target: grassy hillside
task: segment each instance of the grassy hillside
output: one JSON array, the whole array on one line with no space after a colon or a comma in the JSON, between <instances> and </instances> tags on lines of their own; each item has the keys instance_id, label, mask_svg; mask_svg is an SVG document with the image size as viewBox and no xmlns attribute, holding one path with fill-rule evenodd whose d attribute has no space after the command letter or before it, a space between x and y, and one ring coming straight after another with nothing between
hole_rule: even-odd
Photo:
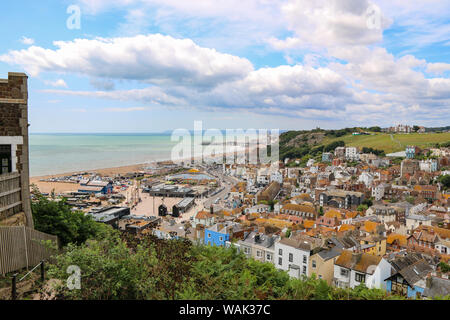
<instances>
[{"instance_id":1,"label":"grassy hillside","mask_svg":"<svg viewBox=\"0 0 450 320\"><path fill-rule=\"evenodd\" d=\"M358 136L348 135L338 138L324 139L323 143L329 143L335 141L341 140L345 142L347 146L368 147L383 150L388 153L403 151L407 145L413 145L421 147L431 147L437 143L442 143L450 141L450 133L435 133L419 134L415 133L411 134L398 134L392 135L379 133L375 135L368 135Z\"/></svg>"},{"instance_id":2,"label":"grassy hillside","mask_svg":"<svg viewBox=\"0 0 450 320\"><path fill-rule=\"evenodd\" d=\"M359 131L358 128L348 128L339 130L327 130L317 129L309 131L289 131L280 135L280 158L284 160L286 158L301 158L304 163L310 158L320 159L322 152L333 151L337 146L341 145L362 147L371 148L388 154L393 152L404 151L407 145L414 145L423 148L450 142L450 133L433 133L419 134L415 133L409 134L389 134L372 131L372 135L361 135L353 136L352 132Z\"/></svg>"}]
</instances>

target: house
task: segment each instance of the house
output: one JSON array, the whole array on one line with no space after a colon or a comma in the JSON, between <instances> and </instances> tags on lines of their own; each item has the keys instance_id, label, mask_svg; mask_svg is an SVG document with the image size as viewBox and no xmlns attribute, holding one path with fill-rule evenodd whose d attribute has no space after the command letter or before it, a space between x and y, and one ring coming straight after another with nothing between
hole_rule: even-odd
<instances>
[{"instance_id":1,"label":"house","mask_svg":"<svg viewBox=\"0 0 450 320\"><path fill-rule=\"evenodd\" d=\"M382 257L366 253L354 253L345 249L337 259L334 265L334 277L333 282L336 287L345 288L354 288L359 285L362 284L369 288L377 288L386 289L386 283L385 279L391 275L391 265Z\"/></svg>"},{"instance_id":2,"label":"house","mask_svg":"<svg viewBox=\"0 0 450 320\"><path fill-rule=\"evenodd\" d=\"M403 177L408 174L412 176L415 172L420 170L418 161L413 159L406 159L401 162L400 173L400 175Z\"/></svg>"},{"instance_id":3,"label":"house","mask_svg":"<svg viewBox=\"0 0 450 320\"><path fill-rule=\"evenodd\" d=\"M439 236L432 228L428 229L422 228L418 228L413 230L411 235L407 239L409 248L417 248L435 250L436 243L439 242Z\"/></svg>"},{"instance_id":4,"label":"house","mask_svg":"<svg viewBox=\"0 0 450 320\"><path fill-rule=\"evenodd\" d=\"M415 229L421 226L431 226L431 224L432 218L428 216L416 214L409 214L406 218L406 228L408 232L410 232Z\"/></svg>"},{"instance_id":5,"label":"house","mask_svg":"<svg viewBox=\"0 0 450 320\"><path fill-rule=\"evenodd\" d=\"M366 216L376 216L378 220L382 223L385 223L397 221L397 213L396 208L386 204L375 204L369 208L366 212Z\"/></svg>"},{"instance_id":6,"label":"house","mask_svg":"<svg viewBox=\"0 0 450 320\"><path fill-rule=\"evenodd\" d=\"M368 172L362 172L358 179L358 182L360 182L364 183L367 188L371 186L375 178L374 175Z\"/></svg>"},{"instance_id":7,"label":"house","mask_svg":"<svg viewBox=\"0 0 450 320\"><path fill-rule=\"evenodd\" d=\"M421 171L424 171L429 173L434 172L436 172L438 169L438 161L434 159L429 159L425 160L421 160L419 163L419 167Z\"/></svg>"},{"instance_id":8,"label":"house","mask_svg":"<svg viewBox=\"0 0 450 320\"><path fill-rule=\"evenodd\" d=\"M312 255L309 260L308 277L310 277L314 274L320 279L325 280L331 286L333 282L334 270L334 264L336 260L340 255L342 251L342 247L336 245L331 248L324 248L318 252Z\"/></svg>"},{"instance_id":9,"label":"house","mask_svg":"<svg viewBox=\"0 0 450 320\"><path fill-rule=\"evenodd\" d=\"M281 189L281 184L275 181L272 181L266 188L261 191L257 193L256 198L257 202L264 201L271 201L275 199L275 198L279 193Z\"/></svg>"},{"instance_id":10,"label":"house","mask_svg":"<svg viewBox=\"0 0 450 320\"><path fill-rule=\"evenodd\" d=\"M450 280L447 278L442 278L434 276L428 276L426 280L426 286L422 294L422 297L427 298L431 298L449 296L450 294Z\"/></svg>"},{"instance_id":11,"label":"house","mask_svg":"<svg viewBox=\"0 0 450 320\"><path fill-rule=\"evenodd\" d=\"M307 205L302 205L290 203L286 204L282 207L280 212L283 214L292 215L305 218L308 219L315 219L317 215L317 213L314 207Z\"/></svg>"},{"instance_id":12,"label":"house","mask_svg":"<svg viewBox=\"0 0 450 320\"><path fill-rule=\"evenodd\" d=\"M398 251L403 250L407 248L407 236L400 234L392 233L387 236L386 243L387 248L386 246L387 251Z\"/></svg>"},{"instance_id":13,"label":"house","mask_svg":"<svg viewBox=\"0 0 450 320\"><path fill-rule=\"evenodd\" d=\"M265 204L259 204L254 206L247 208L243 211L247 214L250 213L266 213L270 212L270 206Z\"/></svg>"},{"instance_id":14,"label":"house","mask_svg":"<svg viewBox=\"0 0 450 320\"><path fill-rule=\"evenodd\" d=\"M428 263L420 253L409 253L409 254L397 256L391 262L393 269L392 274L386 278L386 290L394 294L406 296L409 298L413 298L420 297L423 293L426 287L426 278L429 273L433 271L433 267Z\"/></svg>"},{"instance_id":15,"label":"house","mask_svg":"<svg viewBox=\"0 0 450 320\"><path fill-rule=\"evenodd\" d=\"M206 227L210 227L210 226L214 225L216 217L215 215L209 212L205 211L199 211L195 216L192 225L194 228L198 225L202 225Z\"/></svg>"},{"instance_id":16,"label":"house","mask_svg":"<svg viewBox=\"0 0 450 320\"><path fill-rule=\"evenodd\" d=\"M359 149L356 147L346 147L345 150L345 159L347 160L354 161L359 160Z\"/></svg>"},{"instance_id":17,"label":"house","mask_svg":"<svg viewBox=\"0 0 450 320\"><path fill-rule=\"evenodd\" d=\"M407 160L408 159L413 159L420 151L418 147L414 146L407 146L405 150Z\"/></svg>"},{"instance_id":18,"label":"house","mask_svg":"<svg viewBox=\"0 0 450 320\"><path fill-rule=\"evenodd\" d=\"M328 152L324 152L323 154L322 152L322 162L331 162L333 160L333 156L332 153Z\"/></svg>"},{"instance_id":19,"label":"house","mask_svg":"<svg viewBox=\"0 0 450 320\"><path fill-rule=\"evenodd\" d=\"M309 262L310 256L314 254L313 250L320 247L321 243L321 240L315 238L304 236L296 236L298 237L284 238L275 243L275 268L287 271L291 277L300 278L303 276L307 276L309 272Z\"/></svg>"},{"instance_id":20,"label":"house","mask_svg":"<svg viewBox=\"0 0 450 320\"><path fill-rule=\"evenodd\" d=\"M340 158L346 157L345 156L346 152L346 148L344 147L338 147L336 148L334 153L335 157Z\"/></svg>"},{"instance_id":21,"label":"house","mask_svg":"<svg viewBox=\"0 0 450 320\"><path fill-rule=\"evenodd\" d=\"M389 184L385 183L380 183L372 187L372 197L376 200L374 201L379 201L384 197L385 193L385 191L389 188Z\"/></svg>"},{"instance_id":22,"label":"house","mask_svg":"<svg viewBox=\"0 0 450 320\"><path fill-rule=\"evenodd\" d=\"M335 189L331 190L324 191L319 194L319 202L320 206L329 206L337 208L343 208L348 209L352 207L356 207L360 205L364 200L364 194L360 192L348 191Z\"/></svg>"},{"instance_id":23,"label":"house","mask_svg":"<svg viewBox=\"0 0 450 320\"><path fill-rule=\"evenodd\" d=\"M425 199L433 201L438 199L439 190L438 190L437 186L431 185L416 185L415 187L414 185L414 190L417 194Z\"/></svg>"},{"instance_id":24,"label":"house","mask_svg":"<svg viewBox=\"0 0 450 320\"><path fill-rule=\"evenodd\" d=\"M237 246L241 252L243 252L247 257L252 258L261 262L267 262L274 263L275 249L275 243L278 239L278 237L274 235L267 235L258 232L252 231L242 240L237 241Z\"/></svg>"},{"instance_id":25,"label":"house","mask_svg":"<svg viewBox=\"0 0 450 320\"><path fill-rule=\"evenodd\" d=\"M376 235L372 234L361 239L360 242L360 248L361 252L380 256L384 256L386 253L386 237L380 235Z\"/></svg>"},{"instance_id":26,"label":"house","mask_svg":"<svg viewBox=\"0 0 450 320\"><path fill-rule=\"evenodd\" d=\"M212 246L225 246L226 242L235 239L239 239L244 237L249 230L245 229L241 224L234 222L229 221L222 223L217 223L209 228L205 228L204 239L204 244Z\"/></svg>"}]
</instances>

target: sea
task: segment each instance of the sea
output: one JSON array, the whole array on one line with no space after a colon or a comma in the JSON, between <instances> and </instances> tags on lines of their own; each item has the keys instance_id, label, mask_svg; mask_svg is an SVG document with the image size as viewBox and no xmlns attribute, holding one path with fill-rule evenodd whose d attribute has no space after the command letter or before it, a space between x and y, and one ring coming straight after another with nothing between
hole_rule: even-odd
<instances>
[{"instance_id":1,"label":"sea","mask_svg":"<svg viewBox=\"0 0 450 320\"><path fill-rule=\"evenodd\" d=\"M172 139L172 133L110 133L106 134L92 133L50 133L29 133L29 145L30 177L83 171L147 163L152 163L171 159L173 148L184 139Z\"/></svg>"},{"instance_id":2,"label":"sea","mask_svg":"<svg viewBox=\"0 0 450 320\"><path fill-rule=\"evenodd\" d=\"M65 173L70 172L124 166L171 159L171 150L179 142L171 140L171 135L162 133L134 134L90 134L86 133L74 134L45 134L29 133L29 149L30 177Z\"/></svg>"}]
</instances>

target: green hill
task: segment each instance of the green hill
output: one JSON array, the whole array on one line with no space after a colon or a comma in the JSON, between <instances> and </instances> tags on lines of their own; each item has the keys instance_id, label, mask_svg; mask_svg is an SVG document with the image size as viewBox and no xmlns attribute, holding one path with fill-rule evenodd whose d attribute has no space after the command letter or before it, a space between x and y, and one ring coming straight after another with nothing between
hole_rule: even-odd
<instances>
[{"instance_id":1,"label":"green hill","mask_svg":"<svg viewBox=\"0 0 450 320\"><path fill-rule=\"evenodd\" d=\"M378 133L374 135L362 135L358 136L348 135L342 137L330 139L324 139L324 143L327 143L339 140L345 141L346 146L366 147L383 150L387 153L397 152L405 150L407 145L414 145L421 148L432 147L437 144L445 143L450 141L450 132L445 133L432 133L420 134L416 133L408 134L391 134Z\"/></svg>"},{"instance_id":2,"label":"green hill","mask_svg":"<svg viewBox=\"0 0 450 320\"><path fill-rule=\"evenodd\" d=\"M414 145L422 148L429 147L450 142L450 132L440 133L430 133L420 134L416 133L408 134L389 134L378 132L373 132L369 135L352 135L353 132L362 131L358 128L348 128L339 130L327 130L317 129L309 131L290 131L282 133L280 137L280 158L284 160L286 158L299 158L306 160L309 158L315 158L319 159L323 152L333 151L338 146L351 146L371 148L380 153L384 152L386 154L394 152L403 151L407 145Z\"/></svg>"}]
</instances>

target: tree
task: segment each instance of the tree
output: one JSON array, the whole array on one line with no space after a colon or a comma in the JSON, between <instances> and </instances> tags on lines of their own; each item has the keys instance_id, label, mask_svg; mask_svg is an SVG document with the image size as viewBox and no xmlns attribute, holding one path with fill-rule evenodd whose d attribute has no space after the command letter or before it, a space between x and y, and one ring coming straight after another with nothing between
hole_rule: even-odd
<instances>
[{"instance_id":1,"label":"tree","mask_svg":"<svg viewBox=\"0 0 450 320\"><path fill-rule=\"evenodd\" d=\"M58 236L60 245L65 246L70 243L74 243L78 245L84 243L87 239L95 237L105 232L105 224L95 222L91 216L86 215L81 211L72 211L70 206L66 204L66 198L59 201L49 200L37 192L33 192L36 198L31 205L35 229L39 231Z\"/></svg>"},{"instance_id":2,"label":"tree","mask_svg":"<svg viewBox=\"0 0 450 320\"><path fill-rule=\"evenodd\" d=\"M450 187L450 175L443 175L439 177L439 182L442 183L443 186L445 190L449 189Z\"/></svg>"},{"instance_id":3,"label":"tree","mask_svg":"<svg viewBox=\"0 0 450 320\"><path fill-rule=\"evenodd\" d=\"M323 216L324 214L324 210L322 206L320 206L319 211L320 216Z\"/></svg>"},{"instance_id":4,"label":"tree","mask_svg":"<svg viewBox=\"0 0 450 320\"><path fill-rule=\"evenodd\" d=\"M362 212L368 209L368 206L366 204L362 204L357 207L357 211Z\"/></svg>"}]
</instances>

